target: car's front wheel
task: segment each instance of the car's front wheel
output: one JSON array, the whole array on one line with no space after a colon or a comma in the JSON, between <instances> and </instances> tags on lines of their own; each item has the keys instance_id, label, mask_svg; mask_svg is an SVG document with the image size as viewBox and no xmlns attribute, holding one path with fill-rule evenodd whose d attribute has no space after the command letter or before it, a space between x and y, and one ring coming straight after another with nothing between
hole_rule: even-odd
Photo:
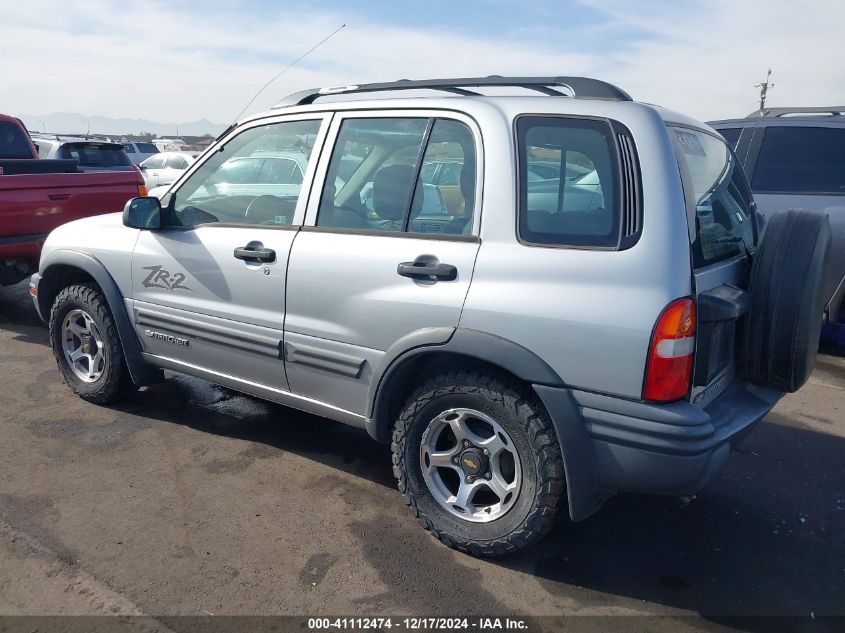
<instances>
[{"instance_id":1,"label":"car's front wheel","mask_svg":"<svg viewBox=\"0 0 845 633\"><path fill-rule=\"evenodd\" d=\"M64 288L58 295L52 307L49 322L51 345L60 371L65 381L75 393L85 400L99 404L109 403L118 400L135 388L129 375L114 320L105 299L95 284L78 284Z\"/></svg>"},{"instance_id":2,"label":"car's front wheel","mask_svg":"<svg viewBox=\"0 0 845 633\"><path fill-rule=\"evenodd\" d=\"M477 555L502 555L519 549L537 540L550 530L565 490L563 463L556 435L546 412L534 395L517 382L499 374L473 371L455 371L431 378L416 390L404 406L395 427L392 446L394 470L404 499L425 528L447 545Z\"/></svg>"}]
</instances>

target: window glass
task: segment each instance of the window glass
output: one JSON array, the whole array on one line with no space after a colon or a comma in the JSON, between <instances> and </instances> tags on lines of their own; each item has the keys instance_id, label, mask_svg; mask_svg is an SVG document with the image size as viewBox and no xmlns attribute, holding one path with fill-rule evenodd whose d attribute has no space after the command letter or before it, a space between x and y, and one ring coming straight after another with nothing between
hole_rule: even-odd
<instances>
[{"instance_id":1,"label":"window glass","mask_svg":"<svg viewBox=\"0 0 845 633\"><path fill-rule=\"evenodd\" d=\"M717 130L725 139L732 149L736 150L738 143L742 130L742 128L724 128Z\"/></svg>"},{"instance_id":2,"label":"window glass","mask_svg":"<svg viewBox=\"0 0 845 633\"><path fill-rule=\"evenodd\" d=\"M141 164L145 169L159 169L163 168L165 159L163 156L157 155L144 160Z\"/></svg>"},{"instance_id":3,"label":"window glass","mask_svg":"<svg viewBox=\"0 0 845 633\"><path fill-rule=\"evenodd\" d=\"M752 179L753 192L794 193L816 193L845 194L845 128L803 127L786 127L775 126L766 128Z\"/></svg>"},{"instance_id":4,"label":"window glass","mask_svg":"<svg viewBox=\"0 0 845 633\"><path fill-rule=\"evenodd\" d=\"M519 222L520 236L528 242L555 245L608 247L617 245L619 220L617 171L611 148L615 147L610 126L602 121L556 117L521 117L517 124L519 156L520 210Z\"/></svg>"},{"instance_id":5,"label":"window glass","mask_svg":"<svg viewBox=\"0 0 845 633\"><path fill-rule=\"evenodd\" d=\"M353 229L388 231L402 231L412 193L414 178L428 119L414 118L376 118L372 119L348 119L343 121L332 155L321 199L317 222L318 226ZM360 158L360 163L348 180L341 185L338 181L342 165L349 163L350 157Z\"/></svg>"},{"instance_id":6,"label":"window glass","mask_svg":"<svg viewBox=\"0 0 845 633\"><path fill-rule=\"evenodd\" d=\"M137 148L140 153L152 153L154 154L159 152L158 148L152 143L146 143L142 142L135 144Z\"/></svg>"},{"instance_id":7,"label":"window glass","mask_svg":"<svg viewBox=\"0 0 845 633\"><path fill-rule=\"evenodd\" d=\"M0 122L0 158L11 159L27 159L32 158L32 151L23 133L16 125L6 122Z\"/></svg>"},{"instance_id":8,"label":"window glass","mask_svg":"<svg viewBox=\"0 0 845 633\"><path fill-rule=\"evenodd\" d=\"M168 211L168 225L186 227L218 222L235 224L290 225L300 194L302 179L293 177L291 171L279 180L273 180L262 167L273 158L267 155L291 154L297 156L296 162L305 168L310 160L314 141L321 125L320 120L275 123L247 129L216 150L172 195ZM263 181L258 179L262 172L268 175Z\"/></svg>"},{"instance_id":9,"label":"window glass","mask_svg":"<svg viewBox=\"0 0 845 633\"><path fill-rule=\"evenodd\" d=\"M60 152L61 158L76 160L81 166L93 168L124 167L133 165L121 145L75 142L73 143L66 143L61 146Z\"/></svg>"},{"instance_id":10,"label":"window glass","mask_svg":"<svg viewBox=\"0 0 845 633\"><path fill-rule=\"evenodd\" d=\"M135 153L136 153L134 147L131 143L128 143L123 145L124 149L128 154Z\"/></svg>"},{"instance_id":11,"label":"window glass","mask_svg":"<svg viewBox=\"0 0 845 633\"><path fill-rule=\"evenodd\" d=\"M188 168L188 163L184 156L175 155L167 158L165 166L166 168L178 170L184 170Z\"/></svg>"},{"instance_id":12,"label":"window glass","mask_svg":"<svg viewBox=\"0 0 845 633\"><path fill-rule=\"evenodd\" d=\"M39 157L43 159L48 157L50 153L53 148L53 144L48 141L43 140L39 139L36 144L37 144L38 153Z\"/></svg>"},{"instance_id":13,"label":"window glass","mask_svg":"<svg viewBox=\"0 0 845 633\"><path fill-rule=\"evenodd\" d=\"M412 232L452 234L467 234L471 233L476 181L475 176L476 164L474 143L471 132L463 123L446 119L439 119L434 122L423 159L423 170L428 165L438 165L438 171L435 183L427 182L422 171L416 185L408 229Z\"/></svg>"},{"instance_id":14,"label":"window glass","mask_svg":"<svg viewBox=\"0 0 845 633\"><path fill-rule=\"evenodd\" d=\"M303 174L296 160L283 157L267 157L263 162L255 182L262 184L270 184L274 183L285 184L301 184L302 180Z\"/></svg>"},{"instance_id":15,"label":"window glass","mask_svg":"<svg viewBox=\"0 0 845 633\"><path fill-rule=\"evenodd\" d=\"M687 204L694 207L695 239L693 246L693 262L696 268L738 255L744 252L743 242L751 249L755 244L756 234L753 223L752 200L743 172L735 157L723 140L709 134L689 129L672 128L675 149L682 172L685 177L685 193Z\"/></svg>"}]
</instances>

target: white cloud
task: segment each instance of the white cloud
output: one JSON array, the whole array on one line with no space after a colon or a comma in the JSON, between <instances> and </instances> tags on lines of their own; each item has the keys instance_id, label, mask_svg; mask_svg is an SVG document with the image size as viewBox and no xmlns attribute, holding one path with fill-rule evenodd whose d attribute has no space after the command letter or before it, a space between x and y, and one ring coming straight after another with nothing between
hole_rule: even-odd
<instances>
[{"instance_id":1,"label":"white cloud","mask_svg":"<svg viewBox=\"0 0 845 633\"><path fill-rule=\"evenodd\" d=\"M639 3L583 0L607 19L602 23L568 36L564 25L515 24L507 37L468 35L466 31L389 26L355 16L317 10L260 15L248 12L178 9L176 3L99 1L75 3L48 0L4 7L0 36L0 59L4 60L0 102L5 113L43 114L60 111L173 121L207 119L227 123L277 70L344 22L350 26L270 87L249 110L265 109L283 95L305 87L415 77L484 74L582 74L615 81L639 100L659 103L701 118L741 116L755 108L754 87L771 63L776 87L771 94L771 104L816 105L844 101L845 71L841 30L845 3L825 0L803 7L784 0L733 2L714 0L685 5L661 3L646 11Z\"/></svg>"}]
</instances>

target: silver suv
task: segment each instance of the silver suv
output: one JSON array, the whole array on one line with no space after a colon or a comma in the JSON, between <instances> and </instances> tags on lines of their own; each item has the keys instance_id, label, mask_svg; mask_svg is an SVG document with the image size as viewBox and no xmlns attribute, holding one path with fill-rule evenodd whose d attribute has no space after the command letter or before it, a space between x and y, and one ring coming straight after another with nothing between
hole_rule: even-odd
<instances>
[{"instance_id":1,"label":"silver suv","mask_svg":"<svg viewBox=\"0 0 845 633\"><path fill-rule=\"evenodd\" d=\"M635 102L618 87L593 79L488 77L372 84L298 93L227 131L161 198L135 198L120 215L100 216L65 225L50 234L30 290L49 329L60 371L74 392L93 403L110 403L136 387L161 380L164 369L195 375L227 387L358 427L392 447L394 469L403 498L426 529L450 546L479 555L507 554L547 533L561 507L576 521L586 518L617 490L689 495L718 473L735 441L768 412L782 394L802 386L812 367L823 308L821 280L831 237L826 216L792 211L772 217L764 234L748 186L730 147L710 127L665 109ZM275 187L257 170L231 169L240 159L294 154L304 169L300 180L282 172ZM437 177L447 163L457 178Z\"/></svg>"}]
</instances>

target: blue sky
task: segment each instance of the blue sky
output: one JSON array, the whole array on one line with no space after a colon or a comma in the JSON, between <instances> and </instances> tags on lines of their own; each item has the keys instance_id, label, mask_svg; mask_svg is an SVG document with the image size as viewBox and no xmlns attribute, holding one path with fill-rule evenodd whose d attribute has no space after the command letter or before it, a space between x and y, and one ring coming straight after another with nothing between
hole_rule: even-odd
<instances>
[{"instance_id":1,"label":"blue sky","mask_svg":"<svg viewBox=\"0 0 845 633\"><path fill-rule=\"evenodd\" d=\"M845 4L839 0L819 0L799 6L788 0L685 0L681 1L563 0L448 2L444 0L375 2L241 0L237 1L90 0L74 3L58 0L30 0L26 3L5 4L0 29L0 59L4 59L0 98L4 112L28 116L67 112L179 122L206 118L217 123L229 121L271 76L342 23L348 27L268 89L249 110L265 109L283 95L307 87L409 78L497 74L541 75L578 74L614 81L640 100L661 104L702 119L745 115L756 107L755 88L770 64L775 72L770 105L819 105L845 101L845 47L841 32L845 17Z\"/></svg>"}]
</instances>

